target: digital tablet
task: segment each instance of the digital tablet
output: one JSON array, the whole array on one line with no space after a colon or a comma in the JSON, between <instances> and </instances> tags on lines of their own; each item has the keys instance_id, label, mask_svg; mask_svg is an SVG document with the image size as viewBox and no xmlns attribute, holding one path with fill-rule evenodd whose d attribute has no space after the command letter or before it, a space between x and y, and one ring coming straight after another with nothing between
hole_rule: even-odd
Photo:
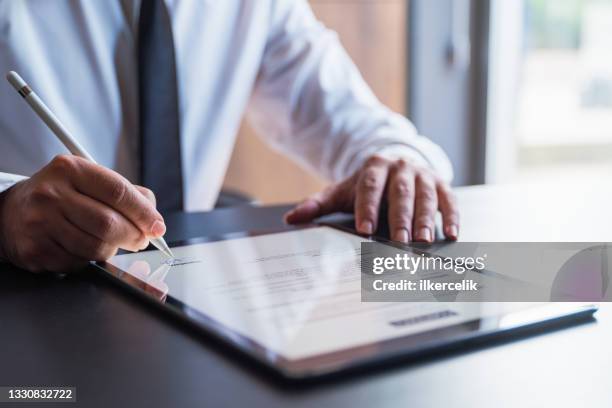
<instances>
[{"instance_id":1,"label":"digital tablet","mask_svg":"<svg viewBox=\"0 0 612 408\"><path fill-rule=\"evenodd\" d=\"M506 303L362 302L360 279L360 243L367 239L330 226L313 225L289 231L235 234L219 238L170 244L176 259L168 260L157 250L117 255L107 262L96 264L106 275L141 294L211 335L215 336L287 378L302 379L333 374L398 358L406 358L457 344L553 322L561 322L590 317L595 310L595 306L575 303Z\"/></svg>"}]
</instances>

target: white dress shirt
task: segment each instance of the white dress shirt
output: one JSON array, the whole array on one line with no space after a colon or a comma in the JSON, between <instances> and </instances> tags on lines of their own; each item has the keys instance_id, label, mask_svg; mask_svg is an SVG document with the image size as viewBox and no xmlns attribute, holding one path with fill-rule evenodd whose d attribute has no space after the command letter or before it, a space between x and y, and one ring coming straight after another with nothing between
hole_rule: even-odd
<instances>
[{"instance_id":1,"label":"white dress shirt","mask_svg":"<svg viewBox=\"0 0 612 408\"><path fill-rule=\"evenodd\" d=\"M240 122L245 113L259 134L276 148L290 155L307 167L332 180L339 180L351 174L374 152L408 157L428 164L448 180L452 175L450 163L440 148L417 133L408 120L384 107L375 97L342 47L336 35L316 20L306 0L166 0L170 12L176 50L181 129L181 146L186 210L206 210L213 206L222 184ZM119 172L134 182L138 182L138 107L135 51L139 0L71 1L4 0L0 4L0 67L2 72L17 70L99 163ZM30 176L59 154L67 151L8 84L0 85L0 192L19 179L16 175Z\"/></svg>"}]
</instances>

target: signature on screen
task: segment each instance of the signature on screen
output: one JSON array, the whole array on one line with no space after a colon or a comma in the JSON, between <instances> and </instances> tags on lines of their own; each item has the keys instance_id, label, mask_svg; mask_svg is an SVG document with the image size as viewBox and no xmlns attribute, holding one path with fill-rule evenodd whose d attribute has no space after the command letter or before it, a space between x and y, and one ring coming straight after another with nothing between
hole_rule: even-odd
<instances>
[{"instance_id":1,"label":"signature on screen","mask_svg":"<svg viewBox=\"0 0 612 408\"><path fill-rule=\"evenodd\" d=\"M160 263L165 264L171 266L178 266L197 263L201 263L202 261L198 259L194 258L171 258L169 259L164 260Z\"/></svg>"}]
</instances>

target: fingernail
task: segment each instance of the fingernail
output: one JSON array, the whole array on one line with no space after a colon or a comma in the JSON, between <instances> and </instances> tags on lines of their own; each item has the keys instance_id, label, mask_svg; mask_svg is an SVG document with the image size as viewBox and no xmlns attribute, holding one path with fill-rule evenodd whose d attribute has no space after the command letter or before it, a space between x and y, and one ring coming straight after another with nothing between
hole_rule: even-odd
<instances>
[{"instance_id":1,"label":"fingernail","mask_svg":"<svg viewBox=\"0 0 612 408\"><path fill-rule=\"evenodd\" d=\"M373 232L373 225L371 221L370 221L367 220L362 222L359 229L361 233L368 234L372 234Z\"/></svg>"},{"instance_id":2,"label":"fingernail","mask_svg":"<svg viewBox=\"0 0 612 408\"><path fill-rule=\"evenodd\" d=\"M447 227L447 236L452 239L457 239L458 235L458 227L454 224Z\"/></svg>"},{"instance_id":3,"label":"fingernail","mask_svg":"<svg viewBox=\"0 0 612 408\"><path fill-rule=\"evenodd\" d=\"M163 236L166 231L166 227L164 223L158 220L156 220L153 224L151 228L151 234L156 237Z\"/></svg>"},{"instance_id":4,"label":"fingernail","mask_svg":"<svg viewBox=\"0 0 612 408\"><path fill-rule=\"evenodd\" d=\"M403 228L399 228L401 229L396 230L394 240L400 242L404 243L408 243L410 240L409 232L405 229Z\"/></svg>"},{"instance_id":5,"label":"fingernail","mask_svg":"<svg viewBox=\"0 0 612 408\"><path fill-rule=\"evenodd\" d=\"M424 227L420 229L417 235L417 239L420 241L432 242L431 235L431 231L428 227Z\"/></svg>"},{"instance_id":6,"label":"fingernail","mask_svg":"<svg viewBox=\"0 0 612 408\"><path fill-rule=\"evenodd\" d=\"M287 223L289 222L289 218L295 213L295 210L291 210L287 212L286 212L283 217L284 222Z\"/></svg>"}]
</instances>

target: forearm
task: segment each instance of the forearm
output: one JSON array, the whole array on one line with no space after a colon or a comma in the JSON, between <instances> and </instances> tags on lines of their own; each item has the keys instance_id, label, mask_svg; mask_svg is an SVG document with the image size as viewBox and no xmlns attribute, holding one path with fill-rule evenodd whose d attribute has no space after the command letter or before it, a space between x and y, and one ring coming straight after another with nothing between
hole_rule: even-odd
<instances>
[{"instance_id":1,"label":"forearm","mask_svg":"<svg viewBox=\"0 0 612 408\"><path fill-rule=\"evenodd\" d=\"M249 112L249 118L259 133L280 150L290 155L310 169L331 180L338 181L348 177L370 157L380 151L397 150L420 164L425 163L443 179L449 180L453 177L449 160L441 149L427 138L420 136L412 124L403 116L393 112L378 101L343 48L335 33L327 29L315 19L306 3L300 0L291 3L279 1L285 7L272 30Z\"/></svg>"}]
</instances>

